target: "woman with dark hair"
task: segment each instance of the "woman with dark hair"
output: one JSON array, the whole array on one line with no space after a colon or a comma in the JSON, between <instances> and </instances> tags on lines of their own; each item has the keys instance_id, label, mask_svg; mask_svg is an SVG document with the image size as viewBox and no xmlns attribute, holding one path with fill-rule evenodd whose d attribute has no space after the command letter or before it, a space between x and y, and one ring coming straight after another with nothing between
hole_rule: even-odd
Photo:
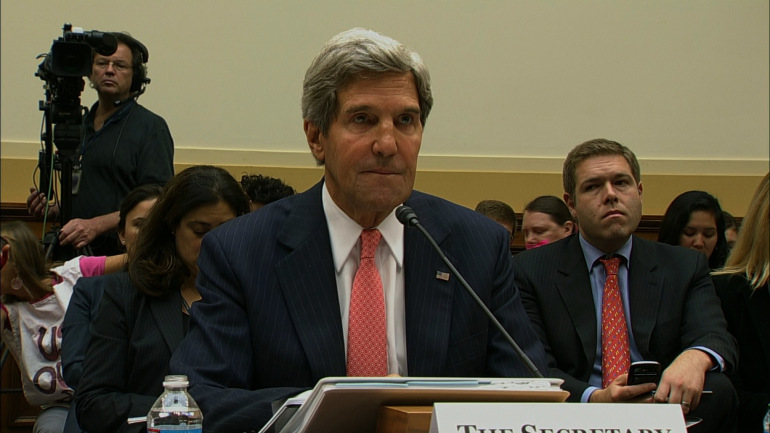
<instances>
[{"instance_id":1,"label":"woman with dark hair","mask_svg":"<svg viewBox=\"0 0 770 433\"><path fill-rule=\"evenodd\" d=\"M770 313L770 217L770 174L764 176L756 190L740 228L737 241L728 258L724 268L713 273L714 282L730 332L737 339L740 361L737 368L730 376L739 397L738 432L761 432L763 418L770 402Z\"/></svg>"},{"instance_id":2,"label":"woman with dark hair","mask_svg":"<svg viewBox=\"0 0 770 433\"><path fill-rule=\"evenodd\" d=\"M100 307L92 325L91 339L85 358L82 377L76 396L78 422L87 432L140 432L146 429L145 425L126 424L127 418L146 415L155 400L163 391L162 381L169 371L168 365L171 355L186 333L189 324L190 306L201 298L194 283L198 272L196 261L203 236L212 229L250 210L248 198L237 181L224 169L211 166L193 166L179 173L169 182L141 228L135 245L129 252L127 272L118 274L105 288Z\"/></svg>"},{"instance_id":3,"label":"woman with dark hair","mask_svg":"<svg viewBox=\"0 0 770 433\"><path fill-rule=\"evenodd\" d=\"M658 241L672 245L677 245L703 252L708 259L710 268L715 269L719 268L724 264L727 254L727 242L725 232L725 222L721 207L717 199L707 192L699 191L688 191L680 195L673 200L666 211L661 224Z\"/></svg>"},{"instance_id":4,"label":"woman with dark hair","mask_svg":"<svg viewBox=\"0 0 770 433\"><path fill-rule=\"evenodd\" d=\"M576 227L572 216L566 204L559 198L555 196L539 196L527 204L524 210L522 222L522 232L524 236L525 245L526 249L538 247L564 238L574 233Z\"/></svg>"},{"instance_id":5,"label":"woman with dark hair","mask_svg":"<svg viewBox=\"0 0 770 433\"><path fill-rule=\"evenodd\" d=\"M111 274L80 279L74 287L73 292L62 326L62 347L61 351L62 365L62 373L65 380L72 389L77 389L82 375L82 366L90 336L90 324L97 311L104 288L115 275ZM127 250L132 250L140 228L143 224L149 211L156 202L163 190L162 186L155 184L147 184L136 188L127 195L121 203L119 212L118 235L121 245ZM75 414L75 407L73 403L68 414L64 432L73 433L82 431L77 424Z\"/></svg>"}]
</instances>

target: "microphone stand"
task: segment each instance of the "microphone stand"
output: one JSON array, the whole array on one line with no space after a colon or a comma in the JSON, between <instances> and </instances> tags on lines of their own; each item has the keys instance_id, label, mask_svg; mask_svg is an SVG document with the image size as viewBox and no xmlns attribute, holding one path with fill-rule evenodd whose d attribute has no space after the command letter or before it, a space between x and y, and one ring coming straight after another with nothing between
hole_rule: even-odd
<instances>
[{"instance_id":1,"label":"microphone stand","mask_svg":"<svg viewBox=\"0 0 770 433\"><path fill-rule=\"evenodd\" d=\"M534 377L539 378L544 377L531 360L515 341L471 287L445 255L432 237L420 223L414 211L409 206L399 206L396 211L397 219L403 224L408 227L414 227L418 229L429 242L442 260L449 268L453 275L459 280L461 284L467 292L482 309L498 330L511 346Z\"/></svg>"}]
</instances>

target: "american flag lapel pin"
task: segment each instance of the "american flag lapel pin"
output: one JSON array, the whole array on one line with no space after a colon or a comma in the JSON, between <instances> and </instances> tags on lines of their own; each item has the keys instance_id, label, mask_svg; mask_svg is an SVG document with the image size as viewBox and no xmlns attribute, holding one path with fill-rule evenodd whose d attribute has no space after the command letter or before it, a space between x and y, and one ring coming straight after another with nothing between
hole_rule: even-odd
<instances>
[{"instance_id":1,"label":"american flag lapel pin","mask_svg":"<svg viewBox=\"0 0 770 433\"><path fill-rule=\"evenodd\" d=\"M436 278L440 280L447 281L449 281L449 277L450 277L449 273L440 271L437 271L436 274Z\"/></svg>"}]
</instances>

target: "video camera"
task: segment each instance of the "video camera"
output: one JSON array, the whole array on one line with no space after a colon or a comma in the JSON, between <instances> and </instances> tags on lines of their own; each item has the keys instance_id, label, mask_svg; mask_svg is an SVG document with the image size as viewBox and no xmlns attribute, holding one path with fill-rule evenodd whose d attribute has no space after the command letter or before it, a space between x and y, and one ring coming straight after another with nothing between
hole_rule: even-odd
<instances>
[{"instance_id":1,"label":"video camera","mask_svg":"<svg viewBox=\"0 0 770 433\"><path fill-rule=\"evenodd\" d=\"M84 87L83 76L91 75L92 50L106 56L113 54L116 50L118 45L117 38L113 34L97 31L86 31L77 27L73 28L71 24L63 24L63 36L54 41L50 51L39 66L35 75L46 82L47 97L45 101L41 101L40 110L45 111L52 123L61 124L74 124L79 128L82 120L82 109L80 105L80 95ZM54 143L61 149L69 149L71 144L66 136L64 141ZM75 141L73 151L79 143Z\"/></svg>"},{"instance_id":2,"label":"video camera","mask_svg":"<svg viewBox=\"0 0 770 433\"><path fill-rule=\"evenodd\" d=\"M53 78L60 77L79 77L91 75L92 48L102 55L109 56L116 51L118 43L117 39L113 34L97 31L86 31L78 27L73 28L71 24L63 24L63 36L54 41L50 51L45 60L39 67L37 75L43 80L50 81L49 76Z\"/></svg>"},{"instance_id":3,"label":"video camera","mask_svg":"<svg viewBox=\"0 0 770 433\"><path fill-rule=\"evenodd\" d=\"M77 161L76 152L81 140L81 125L86 108L81 106L81 94L84 88L83 76L91 76L93 51L105 56L111 55L117 50L118 42L114 34L97 31L85 31L66 22L63 26L63 35L54 41L49 53L41 55L44 59L39 65L35 75L45 82L45 100L39 101L39 109L44 112L45 129L41 133L41 141L45 144L39 155L40 184L38 190L46 194L50 203L55 201L51 187L53 170L61 171L60 223L63 227L72 217L72 178L73 168ZM58 152L52 151L54 143Z\"/></svg>"}]
</instances>

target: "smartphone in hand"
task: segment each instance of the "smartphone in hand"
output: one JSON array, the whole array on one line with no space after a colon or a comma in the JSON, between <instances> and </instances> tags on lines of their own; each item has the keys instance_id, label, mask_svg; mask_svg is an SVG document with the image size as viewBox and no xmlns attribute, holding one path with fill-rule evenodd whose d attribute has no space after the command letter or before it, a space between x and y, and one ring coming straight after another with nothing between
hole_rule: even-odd
<instances>
[{"instance_id":1,"label":"smartphone in hand","mask_svg":"<svg viewBox=\"0 0 770 433\"><path fill-rule=\"evenodd\" d=\"M646 383L653 383L657 385L659 383L661 376L661 367L659 363L655 361L639 361L631 364L628 376L627 385L636 385Z\"/></svg>"}]
</instances>

